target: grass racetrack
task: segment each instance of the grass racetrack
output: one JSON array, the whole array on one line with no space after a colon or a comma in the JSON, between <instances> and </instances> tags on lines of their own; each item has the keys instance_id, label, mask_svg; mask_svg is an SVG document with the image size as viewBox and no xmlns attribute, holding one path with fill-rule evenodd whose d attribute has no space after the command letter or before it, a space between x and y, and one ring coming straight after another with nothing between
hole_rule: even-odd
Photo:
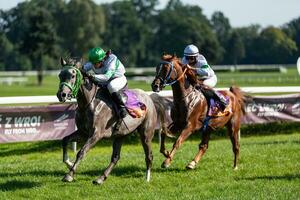
<instances>
[{"instance_id":1,"label":"grass racetrack","mask_svg":"<svg viewBox=\"0 0 300 200\"><path fill-rule=\"evenodd\" d=\"M110 160L111 152L110 141L102 141L88 153L86 158L82 161L75 176L75 182L65 183L61 181L67 169L62 162L60 142L56 141L52 142L23 143L13 144L0 144L0 199L300 199L300 133L295 132L290 134L259 136L249 136L241 138L241 157L238 171L232 170L233 158L230 140L222 136L221 139L211 140L209 148L195 170L189 171L185 169L186 164L192 159L197 150L199 141L194 137L185 142L176 155L169 169L161 169L160 166L164 158L159 152L159 148L156 135L153 145L154 160L150 183L145 182L145 169L144 154L141 145L135 137L130 137L131 141L126 141L121 152L121 159L104 184L100 186L93 185L92 180L102 173ZM173 141L169 141L166 147L171 148ZM73 158L74 153L70 153Z\"/></svg>"},{"instance_id":2,"label":"grass racetrack","mask_svg":"<svg viewBox=\"0 0 300 200\"><path fill-rule=\"evenodd\" d=\"M209 149L194 171L189 171L185 169L186 164L192 160L198 149L199 136L193 136L179 149L169 169L161 169L160 166L164 158L159 152L159 147L156 135L153 145L154 159L150 183L145 182L145 164L142 146L135 137L129 137L122 147L121 159L104 184L100 186L93 185L92 181L104 171L110 160L112 148L110 140L101 141L90 151L80 164L73 183L65 183L61 181L68 169L62 162L62 153L60 141L53 141L29 143L0 144L0 199L100 199L157 199L161 200L170 199L274 199L300 199L300 125L296 124L290 125L282 124L278 125L270 124L257 126L248 126L242 130L241 147L241 157L237 171L232 170L233 156L230 140L224 136L224 130L212 134L215 138L210 141ZM295 69L289 70L286 74L278 73L218 73L219 81L217 87L229 87L232 83L241 86L291 86L300 84L300 79ZM36 77L30 77L25 85L0 86L0 96L20 96L55 95L59 85L57 76L45 76L44 83L41 87L36 85ZM140 88L147 91L151 90L150 84L142 81L129 81L129 88ZM173 140L168 140L167 147L168 151L172 146ZM73 159L75 155L70 149L70 154ZM265 135L260 135L261 131Z\"/></svg>"}]
</instances>

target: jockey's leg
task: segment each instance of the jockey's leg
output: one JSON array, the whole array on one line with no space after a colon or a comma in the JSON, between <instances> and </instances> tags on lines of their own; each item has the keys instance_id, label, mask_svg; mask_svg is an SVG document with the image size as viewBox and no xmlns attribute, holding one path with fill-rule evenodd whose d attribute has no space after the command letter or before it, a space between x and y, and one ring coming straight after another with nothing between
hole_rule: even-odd
<instances>
[{"instance_id":1,"label":"jockey's leg","mask_svg":"<svg viewBox=\"0 0 300 200\"><path fill-rule=\"evenodd\" d=\"M121 77L116 78L111 81L110 82L107 87L112 97L113 101L117 104L119 115L120 118L122 118L126 117L127 113L125 105L125 100L123 100L122 95L122 90L127 84L127 80L125 76L121 76Z\"/></svg>"},{"instance_id":2,"label":"jockey's leg","mask_svg":"<svg viewBox=\"0 0 300 200\"><path fill-rule=\"evenodd\" d=\"M220 93L216 91L214 91L214 99L218 101L220 104L220 108L224 111L226 107L228 104L224 96Z\"/></svg>"},{"instance_id":3,"label":"jockey's leg","mask_svg":"<svg viewBox=\"0 0 300 200\"><path fill-rule=\"evenodd\" d=\"M119 111L119 115L121 119L122 118L126 117L127 113L125 105L125 101L124 103L122 96L121 95L121 91L117 91L119 92L115 92L111 94L112 96L113 101L116 103Z\"/></svg>"},{"instance_id":4,"label":"jockey's leg","mask_svg":"<svg viewBox=\"0 0 300 200\"><path fill-rule=\"evenodd\" d=\"M216 76L214 76L210 78L203 81L203 86L201 91L205 94L210 98L212 98L218 102L219 102L220 106L220 108L224 111L225 107L226 109L227 104L226 100L223 95L219 93L213 89L215 86L217 82L217 80ZM202 91L205 90L204 92ZM209 100L208 102L210 102Z\"/></svg>"}]
</instances>

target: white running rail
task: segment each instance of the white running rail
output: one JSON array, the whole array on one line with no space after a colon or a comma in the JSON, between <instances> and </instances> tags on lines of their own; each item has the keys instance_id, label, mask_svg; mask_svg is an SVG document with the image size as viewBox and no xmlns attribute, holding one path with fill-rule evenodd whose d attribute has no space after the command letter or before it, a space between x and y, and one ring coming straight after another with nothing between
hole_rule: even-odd
<instances>
[{"instance_id":1,"label":"white running rail","mask_svg":"<svg viewBox=\"0 0 300 200\"><path fill-rule=\"evenodd\" d=\"M59 103L57 98L54 94L53 96L29 96L9 97L0 97L0 104L16 104L45 103ZM241 87L241 88L244 92L251 93L300 93L300 86L286 86L284 87ZM171 96L173 91L169 90L164 90L158 93L162 96ZM227 90L230 88L215 88L218 90ZM154 92L146 92L150 94ZM77 101L74 98L73 102Z\"/></svg>"}]
</instances>

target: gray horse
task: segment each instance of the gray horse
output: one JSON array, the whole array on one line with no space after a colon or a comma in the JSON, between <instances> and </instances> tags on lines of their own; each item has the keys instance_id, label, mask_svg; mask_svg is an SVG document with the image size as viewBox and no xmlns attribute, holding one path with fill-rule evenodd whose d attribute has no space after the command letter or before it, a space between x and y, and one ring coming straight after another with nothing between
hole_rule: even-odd
<instances>
[{"instance_id":1,"label":"gray horse","mask_svg":"<svg viewBox=\"0 0 300 200\"><path fill-rule=\"evenodd\" d=\"M68 136L64 137L62 142L63 152L63 161L69 169L69 172L64 176L63 181L68 182L73 181L75 172L80 162L87 153L100 139L113 137L113 150L110 164L108 165L103 174L93 181L94 184L102 184L106 179L120 158L121 145L125 136L137 130L140 136L144 151L147 170L146 175L146 180L150 182L150 174L153 158L151 146L151 142L154 134L155 127L157 123L157 113L151 97L141 90L134 90L137 96L147 107L147 111L145 115L139 118L133 118L128 114L122 121L118 129L114 127L119 120L111 100L108 94L105 90L98 87L87 78L86 78L81 70L81 66L80 62L75 62L71 60L67 62L63 59L61 59L62 70L59 75L60 82L57 96L60 102L64 102L71 99L73 97L77 99L78 106L75 119L77 127L77 130ZM85 143L79 151L74 163L70 162L67 152L67 146L70 141L78 140L79 139L86 139Z\"/></svg>"}]
</instances>

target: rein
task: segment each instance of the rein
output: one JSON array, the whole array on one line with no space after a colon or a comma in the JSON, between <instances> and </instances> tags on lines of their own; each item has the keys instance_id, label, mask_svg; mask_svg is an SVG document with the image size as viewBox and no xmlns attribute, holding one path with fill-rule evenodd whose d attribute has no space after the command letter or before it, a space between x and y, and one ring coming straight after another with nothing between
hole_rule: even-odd
<instances>
[{"instance_id":1,"label":"rein","mask_svg":"<svg viewBox=\"0 0 300 200\"><path fill-rule=\"evenodd\" d=\"M169 82L170 80L172 71L174 71L176 73L176 77L178 76L177 72L174 67L174 63L172 62L164 61L160 63L160 67L158 73L156 74L159 74L162 68L163 63L164 64L168 64L172 67L171 68L168 72L168 73L164 79L160 77L157 77L163 82L163 86L170 86L174 84L184 77L185 74L187 70L187 68L185 68L183 72L179 77L174 80L170 82Z\"/></svg>"},{"instance_id":2,"label":"rein","mask_svg":"<svg viewBox=\"0 0 300 200\"><path fill-rule=\"evenodd\" d=\"M68 66L63 69L69 70L67 69L72 69L76 71L76 78L75 82L73 86L69 83L65 82L61 82L60 85L60 87L66 86L67 87L71 90L72 96L70 97L76 98L80 89L81 89L82 79L83 81L83 76L81 72L78 68L72 66ZM89 106L94 99L97 93L97 89L96 89L91 100L85 107L86 109Z\"/></svg>"}]
</instances>

